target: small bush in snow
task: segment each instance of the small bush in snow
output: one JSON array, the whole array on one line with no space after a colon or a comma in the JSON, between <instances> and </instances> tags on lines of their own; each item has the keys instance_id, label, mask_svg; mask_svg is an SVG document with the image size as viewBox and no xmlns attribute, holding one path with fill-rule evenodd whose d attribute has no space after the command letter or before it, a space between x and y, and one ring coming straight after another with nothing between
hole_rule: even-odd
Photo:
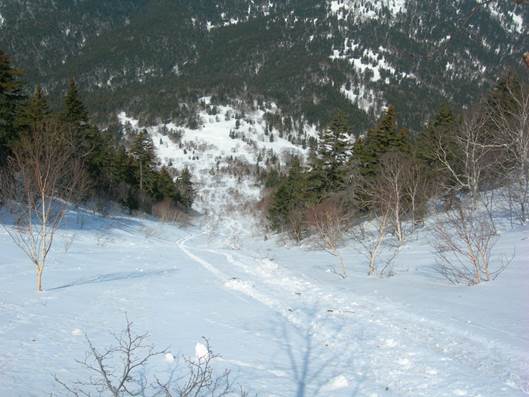
<instances>
[{"instance_id":1,"label":"small bush in snow","mask_svg":"<svg viewBox=\"0 0 529 397\"><path fill-rule=\"evenodd\" d=\"M491 260L491 253L497 241L497 236L492 222L486 214L480 213L472 207L467 208L461 203L456 210L446 213L446 217L438 221L434 228L433 234L434 240L434 247L437 258L436 269L440 274L452 283L459 284L475 285L485 281L494 280L505 268L505 263L493 267Z\"/></svg>"},{"instance_id":2,"label":"small bush in snow","mask_svg":"<svg viewBox=\"0 0 529 397\"><path fill-rule=\"evenodd\" d=\"M220 357L212 352L208 340L204 339L205 344L199 343L201 355L197 353L195 358L183 357L183 363L172 370L167 380L162 380L156 376L151 379L147 379L146 368L150 361L156 358L163 359L168 363L174 362L174 356L166 350L158 350L148 343L149 334L136 334L133 329L133 323L127 319L126 328L119 334L114 336L114 345L101 349L95 346L91 339L86 338L89 349L84 359L77 362L87 371L87 377L69 384L55 376L55 380L68 394L76 397L83 396L101 396L118 397L133 396L196 397L249 396L246 392L232 383L229 370L225 370L218 373L213 369L213 362Z\"/></svg>"}]
</instances>

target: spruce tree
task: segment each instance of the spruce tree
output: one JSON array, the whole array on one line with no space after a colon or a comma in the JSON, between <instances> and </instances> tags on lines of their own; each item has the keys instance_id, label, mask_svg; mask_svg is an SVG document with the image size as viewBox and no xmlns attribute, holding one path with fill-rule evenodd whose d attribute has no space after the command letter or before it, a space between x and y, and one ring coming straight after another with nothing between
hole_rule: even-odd
<instances>
[{"instance_id":1,"label":"spruce tree","mask_svg":"<svg viewBox=\"0 0 529 397\"><path fill-rule=\"evenodd\" d=\"M320 196L326 193L340 190L344 186L347 174L347 170L346 166L351 156L352 147L351 130L346 116L343 112L339 112L335 116L327 128L320 131L317 153L310 154L311 173L310 178L310 189Z\"/></svg>"},{"instance_id":2,"label":"spruce tree","mask_svg":"<svg viewBox=\"0 0 529 397\"><path fill-rule=\"evenodd\" d=\"M269 211L269 219L272 227L276 230L281 230L288 227L291 214L295 211L301 211L306 207L307 199L307 179L300 162L298 158L294 158L287 177L283 177L278 187L272 197L272 202Z\"/></svg>"},{"instance_id":3,"label":"spruce tree","mask_svg":"<svg viewBox=\"0 0 529 397\"><path fill-rule=\"evenodd\" d=\"M71 79L69 83L68 89L64 101L64 110L62 116L63 120L67 123L79 126L84 125L88 123L88 114L84 105L80 98L76 83L74 79Z\"/></svg>"},{"instance_id":4,"label":"spruce tree","mask_svg":"<svg viewBox=\"0 0 529 397\"><path fill-rule=\"evenodd\" d=\"M409 152L410 148L407 130L399 127L397 123L397 115L394 107L390 106L383 114L374 128L368 130L366 136L356 141L353 151L354 153L354 161L359 168L360 174L365 177L372 178L376 176L381 158L384 154L392 152L401 152L405 153Z\"/></svg>"},{"instance_id":5,"label":"spruce tree","mask_svg":"<svg viewBox=\"0 0 529 397\"><path fill-rule=\"evenodd\" d=\"M142 192L146 192L151 193L154 185L154 180L155 158L154 145L150 136L145 129L136 135L131 145L130 152L135 161L135 166L139 184L139 190Z\"/></svg>"},{"instance_id":6,"label":"spruce tree","mask_svg":"<svg viewBox=\"0 0 529 397\"><path fill-rule=\"evenodd\" d=\"M19 127L28 129L36 123L44 120L49 117L51 113L47 101L46 97L40 85L37 85L33 94L20 109L17 116L17 124Z\"/></svg>"},{"instance_id":7,"label":"spruce tree","mask_svg":"<svg viewBox=\"0 0 529 397\"><path fill-rule=\"evenodd\" d=\"M9 152L9 146L17 139L18 133L16 126L16 117L18 109L25 99L22 90L22 85L19 79L21 75L21 71L12 67L8 56L0 49L0 166L5 165Z\"/></svg>"},{"instance_id":8,"label":"spruce tree","mask_svg":"<svg viewBox=\"0 0 529 397\"><path fill-rule=\"evenodd\" d=\"M192 179L192 175L189 169L186 167L181 173L180 177L178 181L179 191L179 198L181 203L185 208L190 209L195 199L196 193Z\"/></svg>"},{"instance_id":9,"label":"spruce tree","mask_svg":"<svg viewBox=\"0 0 529 397\"><path fill-rule=\"evenodd\" d=\"M158 173L157 173L154 192L153 193L153 198L157 201L161 201L165 199L172 200L173 204L177 204L180 200L180 192L178 191L178 187L175 183L173 178L166 167L162 167Z\"/></svg>"},{"instance_id":10,"label":"spruce tree","mask_svg":"<svg viewBox=\"0 0 529 397\"><path fill-rule=\"evenodd\" d=\"M450 141L457 127L457 119L455 115L448 104L443 104L434 118L429 122L424 131L419 134L415 142L416 153L419 160L423 161L432 173L440 167L436 154L437 147L441 144L446 147L448 142Z\"/></svg>"}]
</instances>

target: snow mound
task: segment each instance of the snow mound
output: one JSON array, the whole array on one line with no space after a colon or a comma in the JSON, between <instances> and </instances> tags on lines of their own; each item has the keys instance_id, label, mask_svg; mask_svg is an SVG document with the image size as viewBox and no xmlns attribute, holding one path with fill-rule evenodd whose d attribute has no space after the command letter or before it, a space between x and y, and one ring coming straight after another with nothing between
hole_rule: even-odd
<instances>
[{"instance_id":1,"label":"snow mound","mask_svg":"<svg viewBox=\"0 0 529 397\"><path fill-rule=\"evenodd\" d=\"M164 361L167 363L173 363L175 362L175 358L173 354L169 352L164 354Z\"/></svg>"},{"instance_id":2,"label":"snow mound","mask_svg":"<svg viewBox=\"0 0 529 397\"><path fill-rule=\"evenodd\" d=\"M253 290L253 287L251 283L238 279L232 279L224 283L224 287L237 291L242 292L246 294L251 295L251 291Z\"/></svg>"},{"instance_id":3,"label":"snow mound","mask_svg":"<svg viewBox=\"0 0 529 397\"><path fill-rule=\"evenodd\" d=\"M197 360L207 360L209 357L209 351L207 347L207 346L200 342L196 342L198 343L195 346L195 356Z\"/></svg>"}]
</instances>

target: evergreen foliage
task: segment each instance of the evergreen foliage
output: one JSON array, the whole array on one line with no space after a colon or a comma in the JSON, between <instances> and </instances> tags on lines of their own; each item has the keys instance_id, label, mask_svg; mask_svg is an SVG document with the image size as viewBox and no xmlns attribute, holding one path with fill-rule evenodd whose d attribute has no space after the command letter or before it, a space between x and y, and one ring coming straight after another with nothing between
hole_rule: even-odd
<instances>
[{"instance_id":1,"label":"evergreen foliage","mask_svg":"<svg viewBox=\"0 0 529 397\"><path fill-rule=\"evenodd\" d=\"M306 205L307 195L307 179L302 167L298 158L295 158L292 162L291 167L287 176L281 179L273 196L271 205L269 211L269 219L272 226L277 230L281 230L288 226L293 213L297 211L303 211Z\"/></svg>"},{"instance_id":2,"label":"evergreen foliage","mask_svg":"<svg viewBox=\"0 0 529 397\"><path fill-rule=\"evenodd\" d=\"M20 127L24 129L28 129L35 124L44 120L51 114L45 93L43 92L42 88L39 84L35 89L35 90L32 96L21 106L17 115L17 127Z\"/></svg>"},{"instance_id":3,"label":"evergreen foliage","mask_svg":"<svg viewBox=\"0 0 529 397\"><path fill-rule=\"evenodd\" d=\"M311 155L311 162L312 170L310 178L311 184L311 190L322 195L326 192L335 191L342 188L346 182L347 172L346 165L351 156L352 146L352 132L345 113L339 112L335 116L327 128L320 132L317 155Z\"/></svg>"},{"instance_id":4,"label":"evergreen foliage","mask_svg":"<svg viewBox=\"0 0 529 397\"><path fill-rule=\"evenodd\" d=\"M93 120L106 121L118 111L125 111L143 121L161 117L195 126L199 99L204 96L213 96L223 103L275 102L284 112L281 118L298 123L303 120L322 126L329 124L337 108L345 110L358 134L373 123L384 103L398 104L403 122L413 131L419 131L422 123L448 98L458 106L468 104L477 97L483 88L492 84L504 66L518 67L527 32L511 29L487 7L475 7L471 30L454 29L454 25L475 6L475 1L441 2L434 0L415 0L407 2L406 12L391 16L387 2L362 1L348 13L332 12L330 1L293 0L277 2L267 0L193 1L100 0L91 2L45 1L3 1L1 10L5 20L0 37L0 46L13 52L32 84L42 83L56 106L70 76L75 76L83 92L90 92L85 101ZM507 15L513 13L526 21L528 8L498 1L493 12ZM354 92L356 99L352 101L343 94L343 88ZM352 59L362 60L363 68L351 67ZM369 15L356 15L364 6L369 9ZM373 76L377 68L381 78ZM453 38L444 43L448 34ZM362 95L371 92L377 95Z\"/></svg>"},{"instance_id":5,"label":"evergreen foliage","mask_svg":"<svg viewBox=\"0 0 529 397\"><path fill-rule=\"evenodd\" d=\"M68 90L64 99L64 111L62 115L63 120L67 123L80 126L88 123L88 114L84 105L80 98L75 80L71 79L68 86Z\"/></svg>"},{"instance_id":6,"label":"evergreen foliage","mask_svg":"<svg viewBox=\"0 0 529 397\"><path fill-rule=\"evenodd\" d=\"M95 198L105 201L115 201L131 210L139 209L150 212L154 204L169 199L174 206L186 210L191 208L195 194L191 172L187 169L183 170L180 178L176 181L171 170L165 167L159 169L151 136L144 130L132 137L132 141L128 144L120 131L114 131L110 128L103 131L91 124L89 115L79 93L76 82L72 79L64 99L63 110L59 113L53 113L48 104L48 99L40 85L36 86L33 95L26 100L23 94L23 86L19 79L21 72L12 67L7 56L0 50L0 168L4 166L9 154L9 146L16 143L20 135L29 132L34 125L52 118L66 133L70 140L69 144L74 147L77 159L82 161L88 180L89 188L84 200Z\"/></svg>"},{"instance_id":7,"label":"evergreen foliage","mask_svg":"<svg viewBox=\"0 0 529 397\"><path fill-rule=\"evenodd\" d=\"M0 50L0 166L5 165L8 156L10 152L9 147L17 138L18 134L16 127L16 119L19 108L25 99L22 90L22 85L20 81L21 71L13 67L7 54Z\"/></svg>"},{"instance_id":8,"label":"evergreen foliage","mask_svg":"<svg viewBox=\"0 0 529 397\"><path fill-rule=\"evenodd\" d=\"M180 176L177 183L180 203L186 208L191 208L195 198L196 192L192 181L192 177L191 173L187 167L185 167Z\"/></svg>"},{"instance_id":9,"label":"evergreen foliage","mask_svg":"<svg viewBox=\"0 0 529 397\"><path fill-rule=\"evenodd\" d=\"M424 162L431 174L436 175L441 167L435 153L437 148L440 144L447 146L450 141L452 141L459 121L449 105L445 103L440 108L436 116L428 123L426 127L418 136L415 144L417 157ZM456 155L454 147L450 152L452 155Z\"/></svg>"},{"instance_id":10,"label":"evergreen foliage","mask_svg":"<svg viewBox=\"0 0 529 397\"><path fill-rule=\"evenodd\" d=\"M354 159L359 171L362 176L374 178L377 173L381 158L387 153L396 152L409 152L409 145L408 130L398 127L397 120L397 115L394 107L390 106L383 114L374 128L369 129L365 137L359 138L356 143L354 149Z\"/></svg>"}]
</instances>

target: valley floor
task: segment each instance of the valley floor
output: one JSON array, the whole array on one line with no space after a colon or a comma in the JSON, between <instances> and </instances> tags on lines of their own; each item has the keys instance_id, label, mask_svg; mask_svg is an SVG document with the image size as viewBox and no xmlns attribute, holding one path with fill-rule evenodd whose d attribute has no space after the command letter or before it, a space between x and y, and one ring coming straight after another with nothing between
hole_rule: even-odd
<instances>
[{"instance_id":1,"label":"valley floor","mask_svg":"<svg viewBox=\"0 0 529 397\"><path fill-rule=\"evenodd\" d=\"M345 281L329 270L337 260L328 254L305 247L292 247L235 229L229 233L222 229L212 231L195 225L184 229L147 220L123 217L102 219L87 213L71 214L59 236L44 279L45 293L35 294L32 267L2 229L0 238L0 397L66 395L53 380L54 374L69 383L83 374L75 360L83 358L87 348L84 335L88 335L97 347L111 344L110 332L119 332L124 326L126 313L139 332L149 331L152 343L161 348L168 346L174 355L193 355L195 344L207 336L215 352L223 356L215 362L217 368L231 368L235 380L260 396L307 396L424 397L447 396L515 397L529 395L529 228L502 233L496 252L509 256L516 247L516 257L499 280L475 287L453 287L435 274L426 231L421 232L402 248L396 263L396 276L388 279L367 278L365 261L351 242L342 251L350 273ZM173 364L156 357L150 370L161 376L171 371Z\"/></svg>"}]
</instances>

